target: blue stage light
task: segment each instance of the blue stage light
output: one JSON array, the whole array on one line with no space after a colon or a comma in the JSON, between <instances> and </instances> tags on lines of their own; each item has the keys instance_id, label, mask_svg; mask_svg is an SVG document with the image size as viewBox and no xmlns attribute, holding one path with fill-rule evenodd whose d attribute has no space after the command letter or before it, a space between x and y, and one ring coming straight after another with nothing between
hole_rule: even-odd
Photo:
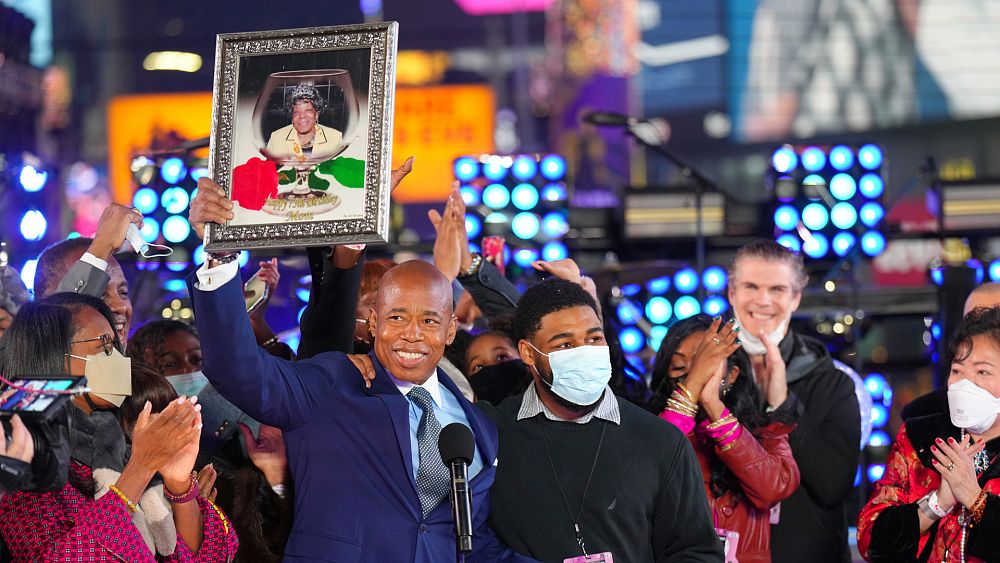
<instances>
[{"instance_id":1,"label":"blue stage light","mask_svg":"<svg viewBox=\"0 0 1000 563\"><path fill-rule=\"evenodd\" d=\"M809 172L818 172L826 167L826 155L822 149L818 147L812 146L802 150L801 159L802 167Z\"/></svg>"},{"instance_id":2,"label":"blue stage light","mask_svg":"<svg viewBox=\"0 0 1000 563\"><path fill-rule=\"evenodd\" d=\"M30 165L25 165L21 170L19 176L19 180L22 188L27 192L32 193L37 192L43 188L47 181L47 172L38 170L34 167Z\"/></svg>"},{"instance_id":3,"label":"blue stage light","mask_svg":"<svg viewBox=\"0 0 1000 563\"><path fill-rule=\"evenodd\" d=\"M794 206L785 204L776 208L774 214L774 223L777 228L786 231L794 230L799 220L799 212Z\"/></svg>"},{"instance_id":4,"label":"blue stage light","mask_svg":"<svg viewBox=\"0 0 1000 563\"><path fill-rule=\"evenodd\" d=\"M873 231L868 231L863 234L860 241L863 252L871 257L875 257L883 253L886 247L886 240L884 236L881 232L872 230Z\"/></svg>"},{"instance_id":5,"label":"blue stage light","mask_svg":"<svg viewBox=\"0 0 1000 563\"><path fill-rule=\"evenodd\" d=\"M20 233L25 240L31 242L36 242L43 239L47 230L47 221L42 212L36 209L33 209L26 212L22 217L20 224Z\"/></svg>"},{"instance_id":6,"label":"blue stage light","mask_svg":"<svg viewBox=\"0 0 1000 563\"><path fill-rule=\"evenodd\" d=\"M877 226L883 219L886 214L882 205L876 202L868 202L861 206L859 213L859 218L862 224L868 227L873 228Z\"/></svg>"},{"instance_id":7,"label":"blue stage light","mask_svg":"<svg viewBox=\"0 0 1000 563\"><path fill-rule=\"evenodd\" d=\"M542 158L540 166L542 176L548 180L553 181L561 180L565 177L567 166L564 158L555 154L550 154Z\"/></svg>"},{"instance_id":8,"label":"blue stage light","mask_svg":"<svg viewBox=\"0 0 1000 563\"><path fill-rule=\"evenodd\" d=\"M162 229L163 235L166 240L172 243L180 243L187 239L190 234L190 226L186 218L174 215L169 217L163 222Z\"/></svg>"},{"instance_id":9,"label":"blue stage light","mask_svg":"<svg viewBox=\"0 0 1000 563\"><path fill-rule=\"evenodd\" d=\"M190 263L185 261L166 261L165 265L167 269L173 272L182 272L190 266Z\"/></svg>"},{"instance_id":10,"label":"blue stage light","mask_svg":"<svg viewBox=\"0 0 1000 563\"><path fill-rule=\"evenodd\" d=\"M1000 282L1000 258L991 262L988 269L990 280L994 282Z\"/></svg>"},{"instance_id":11,"label":"blue stage light","mask_svg":"<svg viewBox=\"0 0 1000 563\"><path fill-rule=\"evenodd\" d=\"M810 236L803 240L802 251L808 256L814 259L819 259L825 257L829 251L829 241L826 236L821 233L813 232Z\"/></svg>"},{"instance_id":12,"label":"blue stage light","mask_svg":"<svg viewBox=\"0 0 1000 563\"><path fill-rule=\"evenodd\" d=\"M515 158L513 163L512 170L514 177L522 181L530 181L536 176L538 169L538 164L536 160L529 156L523 155Z\"/></svg>"},{"instance_id":13,"label":"blue stage light","mask_svg":"<svg viewBox=\"0 0 1000 563\"><path fill-rule=\"evenodd\" d=\"M666 298L657 296L650 299L647 303L645 308L646 316L650 322L657 324L664 324L669 320L672 314L672 305Z\"/></svg>"},{"instance_id":14,"label":"blue stage light","mask_svg":"<svg viewBox=\"0 0 1000 563\"><path fill-rule=\"evenodd\" d=\"M619 335L622 351L628 354L634 354L640 352L645 346L645 338L642 332L637 327L627 327L621 330Z\"/></svg>"},{"instance_id":15,"label":"blue stage light","mask_svg":"<svg viewBox=\"0 0 1000 563\"><path fill-rule=\"evenodd\" d=\"M649 293L653 295L662 295L669 291L671 283L670 278L671 277L666 276L662 277L656 278L650 280L646 283L646 287Z\"/></svg>"},{"instance_id":16,"label":"blue stage light","mask_svg":"<svg viewBox=\"0 0 1000 563\"><path fill-rule=\"evenodd\" d=\"M796 253L801 252L801 240L797 235L789 233L778 236L775 242Z\"/></svg>"},{"instance_id":17,"label":"blue stage light","mask_svg":"<svg viewBox=\"0 0 1000 563\"><path fill-rule=\"evenodd\" d=\"M941 325L937 323L932 323L930 330L932 338L939 341L941 339L942 331Z\"/></svg>"},{"instance_id":18,"label":"blue stage light","mask_svg":"<svg viewBox=\"0 0 1000 563\"><path fill-rule=\"evenodd\" d=\"M701 306L698 300L692 296L687 295L678 298L674 304L674 314L678 320L682 320L688 318L701 312Z\"/></svg>"},{"instance_id":19,"label":"blue stage light","mask_svg":"<svg viewBox=\"0 0 1000 563\"><path fill-rule=\"evenodd\" d=\"M655 351L658 351L662 343L668 332L668 328L661 325L650 327L649 335L647 341L648 346Z\"/></svg>"},{"instance_id":20,"label":"blue stage light","mask_svg":"<svg viewBox=\"0 0 1000 563\"><path fill-rule=\"evenodd\" d=\"M542 249L542 256L545 261L552 261L564 259L568 257L568 251L565 245L558 241L552 241L545 244Z\"/></svg>"},{"instance_id":21,"label":"blue stage light","mask_svg":"<svg viewBox=\"0 0 1000 563\"><path fill-rule=\"evenodd\" d=\"M966 261L966 266L970 268L975 270L976 274L976 284L978 285L982 283L985 277L985 269L980 261L976 259L971 259Z\"/></svg>"},{"instance_id":22,"label":"blue stage light","mask_svg":"<svg viewBox=\"0 0 1000 563\"><path fill-rule=\"evenodd\" d=\"M865 387L874 399L880 399L885 391L888 387L888 382L882 374L876 373L871 373L864 378Z\"/></svg>"},{"instance_id":23,"label":"blue stage light","mask_svg":"<svg viewBox=\"0 0 1000 563\"><path fill-rule=\"evenodd\" d=\"M833 176L830 181L829 186L830 191L833 196L838 199L844 201L848 200L854 197L857 192L857 183L853 177L845 173L840 173Z\"/></svg>"},{"instance_id":24,"label":"blue stage light","mask_svg":"<svg viewBox=\"0 0 1000 563\"><path fill-rule=\"evenodd\" d=\"M199 167L197 168L191 168L189 174L191 179L196 182L203 177L208 177L209 173L208 168Z\"/></svg>"},{"instance_id":25,"label":"blue stage light","mask_svg":"<svg viewBox=\"0 0 1000 563\"><path fill-rule=\"evenodd\" d=\"M854 487L858 487L861 485L862 481L862 467L859 465L857 469L854 481Z\"/></svg>"},{"instance_id":26,"label":"blue stage light","mask_svg":"<svg viewBox=\"0 0 1000 563\"><path fill-rule=\"evenodd\" d=\"M182 292L186 290L186 283L184 279L169 279L163 282L163 288L167 291L173 293L177 293Z\"/></svg>"},{"instance_id":27,"label":"blue stage light","mask_svg":"<svg viewBox=\"0 0 1000 563\"><path fill-rule=\"evenodd\" d=\"M833 224L840 229L848 230L854 227L858 220L858 214L856 208L848 202L841 202L834 205L830 212L830 219Z\"/></svg>"},{"instance_id":28,"label":"blue stage light","mask_svg":"<svg viewBox=\"0 0 1000 563\"><path fill-rule=\"evenodd\" d=\"M300 287L295 290L296 297L302 302L308 302L310 297L311 292L309 288L304 287Z\"/></svg>"},{"instance_id":29,"label":"blue stage light","mask_svg":"<svg viewBox=\"0 0 1000 563\"><path fill-rule=\"evenodd\" d=\"M886 425L889 419L889 411L882 403L874 403L871 409L871 420L873 428L880 428Z\"/></svg>"},{"instance_id":30,"label":"blue stage light","mask_svg":"<svg viewBox=\"0 0 1000 563\"><path fill-rule=\"evenodd\" d=\"M838 257L843 257L847 255L856 244L857 240L854 234L846 231L843 231L836 234L831 241L831 245L834 252Z\"/></svg>"},{"instance_id":31,"label":"blue stage light","mask_svg":"<svg viewBox=\"0 0 1000 563\"><path fill-rule=\"evenodd\" d=\"M932 280L935 285L939 286L943 285L943 268L930 268L930 276Z\"/></svg>"},{"instance_id":32,"label":"blue stage light","mask_svg":"<svg viewBox=\"0 0 1000 563\"><path fill-rule=\"evenodd\" d=\"M884 181L878 174L872 173L866 173L859 179L859 190L864 197L871 199L879 198L884 193Z\"/></svg>"},{"instance_id":33,"label":"blue stage light","mask_svg":"<svg viewBox=\"0 0 1000 563\"><path fill-rule=\"evenodd\" d=\"M811 174L802 179L802 186L827 186L827 181L823 177L817 174ZM814 196L812 199L816 199Z\"/></svg>"},{"instance_id":34,"label":"blue stage light","mask_svg":"<svg viewBox=\"0 0 1000 563\"><path fill-rule=\"evenodd\" d=\"M874 170L881 166L883 162L883 154L881 149L875 145L871 144L866 144L859 149L858 154L858 160L862 167L867 170Z\"/></svg>"},{"instance_id":35,"label":"blue stage light","mask_svg":"<svg viewBox=\"0 0 1000 563\"><path fill-rule=\"evenodd\" d=\"M870 434L869 438L868 445L874 447L878 447L889 446L891 442L889 435L883 430L875 430Z\"/></svg>"},{"instance_id":36,"label":"blue stage light","mask_svg":"<svg viewBox=\"0 0 1000 563\"><path fill-rule=\"evenodd\" d=\"M623 294L628 297L633 297L639 294L642 288L639 284L627 284L621 288Z\"/></svg>"},{"instance_id":37,"label":"blue stage light","mask_svg":"<svg viewBox=\"0 0 1000 563\"><path fill-rule=\"evenodd\" d=\"M554 202L565 201L567 197L566 187L564 185L557 183L552 183L543 187L541 194L542 199L549 202Z\"/></svg>"},{"instance_id":38,"label":"blue stage light","mask_svg":"<svg viewBox=\"0 0 1000 563\"><path fill-rule=\"evenodd\" d=\"M511 228L513 233L518 237L525 240L529 240L537 236L540 229L540 222L538 216L533 213L527 212L521 212L514 216L511 222Z\"/></svg>"},{"instance_id":39,"label":"blue stage light","mask_svg":"<svg viewBox=\"0 0 1000 563\"><path fill-rule=\"evenodd\" d=\"M248 264L250 257L250 253L247 251L240 251L237 261L240 267L240 268L244 268Z\"/></svg>"},{"instance_id":40,"label":"blue stage light","mask_svg":"<svg viewBox=\"0 0 1000 563\"><path fill-rule=\"evenodd\" d=\"M193 260L194 264L199 265L205 262L206 257L206 253L203 244L199 244L195 249L192 255Z\"/></svg>"},{"instance_id":41,"label":"blue stage light","mask_svg":"<svg viewBox=\"0 0 1000 563\"><path fill-rule=\"evenodd\" d=\"M457 179L462 182L469 182L479 175L480 166L478 161L470 157L462 157L455 160L454 165L454 174Z\"/></svg>"},{"instance_id":42,"label":"blue stage light","mask_svg":"<svg viewBox=\"0 0 1000 563\"><path fill-rule=\"evenodd\" d=\"M504 166L504 159L500 158L490 158L482 167L482 172L484 177L493 182L498 182L504 179L508 173L508 167Z\"/></svg>"},{"instance_id":43,"label":"blue stage light","mask_svg":"<svg viewBox=\"0 0 1000 563\"><path fill-rule=\"evenodd\" d=\"M20 276L22 282L28 290L33 290L34 279L37 267L38 259L31 259L26 261L20 270Z\"/></svg>"},{"instance_id":44,"label":"blue stage light","mask_svg":"<svg viewBox=\"0 0 1000 563\"><path fill-rule=\"evenodd\" d=\"M704 313L714 317L722 314L729 308L729 304L727 300L720 296L714 296L707 299L704 303L702 309Z\"/></svg>"},{"instance_id":45,"label":"blue stage light","mask_svg":"<svg viewBox=\"0 0 1000 563\"><path fill-rule=\"evenodd\" d=\"M171 157L162 162L160 171L162 179L169 184L176 184L180 182L187 173L187 169L182 158L177 157Z\"/></svg>"},{"instance_id":46,"label":"blue stage light","mask_svg":"<svg viewBox=\"0 0 1000 563\"><path fill-rule=\"evenodd\" d=\"M481 250L480 246L473 242L469 242L468 246L470 253L475 254L481 254Z\"/></svg>"},{"instance_id":47,"label":"blue stage light","mask_svg":"<svg viewBox=\"0 0 1000 563\"><path fill-rule=\"evenodd\" d=\"M716 293L720 292L726 287L728 279L727 272L722 268L718 266L711 266L706 268L702 275L702 283L708 293Z\"/></svg>"},{"instance_id":48,"label":"blue stage light","mask_svg":"<svg viewBox=\"0 0 1000 563\"><path fill-rule=\"evenodd\" d=\"M812 230L821 230L825 228L829 221L829 213L825 205L821 203L812 203L805 206L802 211L801 216L803 224L808 228Z\"/></svg>"},{"instance_id":49,"label":"blue stage light","mask_svg":"<svg viewBox=\"0 0 1000 563\"><path fill-rule=\"evenodd\" d=\"M513 257L514 262L519 266L523 268L531 268L531 264L539 258L539 253L537 249L531 248L520 248L514 252Z\"/></svg>"},{"instance_id":50,"label":"blue stage light","mask_svg":"<svg viewBox=\"0 0 1000 563\"><path fill-rule=\"evenodd\" d=\"M471 213L466 213L465 218L465 227L468 239L473 239L478 238L482 231L482 222L478 215Z\"/></svg>"},{"instance_id":51,"label":"blue stage light","mask_svg":"<svg viewBox=\"0 0 1000 563\"><path fill-rule=\"evenodd\" d=\"M872 464L868 466L867 473L868 478L869 482L873 483L881 479L884 473L885 469L885 464Z\"/></svg>"},{"instance_id":52,"label":"blue stage light","mask_svg":"<svg viewBox=\"0 0 1000 563\"><path fill-rule=\"evenodd\" d=\"M561 212L557 211L553 211L546 214L542 220L542 231L547 237L556 238L563 236L569 231L569 225L565 215Z\"/></svg>"},{"instance_id":53,"label":"blue stage light","mask_svg":"<svg viewBox=\"0 0 1000 563\"><path fill-rule=\"evenodd\" d=\"M627 325L633 325L637 323L641 316L641 313L631 301L627 300L623 300L616 306L616 313L620 322Z\"/></svg>"},{"instance_id":54,"label":"blue stage light","mask_svg":"<svg viewBox=\"0 0 1000 563\"><path fill-rule=\"evenodd\" d=\"M160 235L160 223L154 218L148 217L144 218L142 226L139 230L141 237L148 243L154 243Z\"/></svg>"},{"instance_id":55,"label":"blue stage light","mask_svg":"<svg viewBox=\"0 0 1000 563\"><path fill-rule=\"evenodd\" d=\"M836 171L844 172L850 169L854 163L854 152L848 147L843 145L839 145L832 148L830 152L829 159L831 165Z\"/></svg>"},{"instance_id":56,"label":"blue stage light","mask_svg":"<svg viewBox=\"0 0 1000 563\"><path fill-rule=\"evenodd\" d=\"M159 198L155 190L151 188L141 188L134 193L133 200L133 206L145 215L153 213L156 209L159 203Z\"/></svg>"},{"instance_id":57,"label":"blue stage light","mask_svg":"<svg viewBox=\"0 0 1000 563\"><path fill-rule=\"evenodd\" d=\"M798 164L798 158L795 152L791 147L786 145L775 150L771 158L771 164L778 173L787 174L796 168Z\"/></svg>"},{"instance_id":58,"label":"blue stage light","mask_svg":"<svg viewBox=\"0 0 1000 563\"><path fill-rule=\"evenodd\" d=\"M178 186L165 189L161 197L161 204L168 213L175 214L183 213L188 207L190 201L188 192L184 189Z\"/></svg>"},{"instance_id":59,"label":"blue stage light","mask_svg":"<svg viewBox=\"0 0 1000 563\"><path fill-rule=\"evenodd\" d=\"M482 194L482 201L489 208L497 210L506 207L510 202L510 194L507 188L501 184L489 184L484 190Z\"/></svg>"},{"instance_id":60,"label":"blue stage light","mask_svg":"<svg viewBox=\"0 0 1000 563\"><path fill-rule=\"evenodd\" d=\"M472 185L462 185L460 188L460 193L466 206L469 207L479 206L481 202L481 195L478 189Z\"/></svg>"},{"instance_id":61,"label":"blue stage light","mask_svg":"<svg viewBox=\"0 0 1000 563\"><path fill-rule=\"evenodd\" d=\"M685 294L689 294L693 292L698 288L699 282L699 277L697 272L693 268L687 267L675 273L673 278L674 286L678 292Z\"/></svg>"},{"instance_id":62,"label":"blue stage light","mask_svg":"<svg viewBox=\"0 0 1000 563\"><path fill-rule=\"evenodd\" d=\"M299 309L299 310L297 314L297 322L300 326L301 324L301 319L307 307L308 306L304 306Z\"/></svg>"},{"instance_id":63,"label":"blue stage light","mask_svg":"<svg viewBox=\"0 0 1000 563\"><path fill-rule=\"evenodd\" d=\"M522 210L527 211L532 209L539 203L539 194L537 189L531 184L525 182L514 187L511 196L514 206Z\"/></svg>"},{"instance_id":64,"label":"blue stage light","mask_svg":"<svg viewBox=\"0 0 1000 563\"><path fill-rule=\"evenodd\" d=\"M73 231L68 234L66 238L69 239L80 238L81 236L80 232Z\"/></svg>"}]
</instances>

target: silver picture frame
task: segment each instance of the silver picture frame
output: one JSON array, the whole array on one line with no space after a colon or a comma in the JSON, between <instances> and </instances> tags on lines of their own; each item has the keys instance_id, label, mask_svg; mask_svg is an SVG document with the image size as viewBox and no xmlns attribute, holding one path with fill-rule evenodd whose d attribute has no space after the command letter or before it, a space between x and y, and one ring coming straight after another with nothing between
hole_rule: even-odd
<instances>
[{"instance_id":1,"label":"silver picture frame","mask_svg":"<svg viewBox=\"0 0 1000 563\"><path fill-rule=\"evenodd\" d=\"M372 24L224 34L217 35L209 175L222 187L239 212L229 223L206 225L204 245L206 252L388 242L389 224L392 134L398 25L395 21ZM312 138L301 145L295 140L296 122L273 132L264 146L267 127L261 124L278 110L281 95L286 113L291 116L295 98L286 93L295 89L291 75L309 86L326 87L332 113L333 99L340 99L340 128L324 126L322 114L313 123ZM288 180L294 188L276 195L261 196L259 188L251 198L244 196L247 176L265 184L260 174L247 175L245 168L237 172L239 192L234 193L234 173L242 164L277 168L281 182ZM329 137L337 139L339 151L319 168L317 147ZM285 130L293 151L284 160L274 157L271 144ZM347 87L329 77L347 72ZM340 189L339 195L329 188L314 189L314 181ZM299 188L312 200L292 199ZM334 160L356 165L349 169L331 164ZM321 75L327 82L322 86L311 77ZM317 142L317 130L330 132ZM360 109L351 110L351 95ZM316 174L319 169L336 177L324 176ZM337 182L350 177L349 186ZM367 63L368 77L362 72ZM345 61L349 64L330 66Z\"/></svg>"}]
</instances>

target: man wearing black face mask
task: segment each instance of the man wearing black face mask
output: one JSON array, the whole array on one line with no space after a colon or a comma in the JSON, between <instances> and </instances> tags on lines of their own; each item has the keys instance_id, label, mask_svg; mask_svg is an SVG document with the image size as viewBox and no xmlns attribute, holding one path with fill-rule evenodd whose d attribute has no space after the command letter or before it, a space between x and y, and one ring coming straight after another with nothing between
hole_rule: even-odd
<instances>
[{"instance_id":1,"label":"man wearing black face mask","mask_svg":"<svg viewBox=\"0 0 1000 563\"><path fill-rule=\"evenodd\" d=\"M632 404L618 399L607 385L612 373L608 347L594 300L578 284L554 279L531 287L519 301L513 329L519 351L534 380L522 396L511 397L497 407L477 402L498 426L500 448L497 475L492 491L491 523L502 540L515 549L543 561L559 562L588 554L611 554L615 561L648 562L681 559L688 561L723 561L720 543L714 532L704 494L701 474L691 447L678 430Z\"/></svg>"}]
</instances>

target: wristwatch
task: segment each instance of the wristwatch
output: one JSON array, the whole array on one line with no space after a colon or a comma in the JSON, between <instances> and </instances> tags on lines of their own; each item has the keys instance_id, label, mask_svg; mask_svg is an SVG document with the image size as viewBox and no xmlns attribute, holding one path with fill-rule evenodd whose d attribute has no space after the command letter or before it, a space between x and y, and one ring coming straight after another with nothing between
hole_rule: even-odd
<instances>
[{"instance_id":1,"label":"wristwatch","mask_svg":"<svg viewBox=\"0 0 1000 563\"><path fill-rule=\"evenodd\" d=\"M472 256L472 261L468 269L460 273L458 277L469 277L475 275L479 270L481 266L483 259L481 254L475 253Z\"/></svg>"}]
</instances>

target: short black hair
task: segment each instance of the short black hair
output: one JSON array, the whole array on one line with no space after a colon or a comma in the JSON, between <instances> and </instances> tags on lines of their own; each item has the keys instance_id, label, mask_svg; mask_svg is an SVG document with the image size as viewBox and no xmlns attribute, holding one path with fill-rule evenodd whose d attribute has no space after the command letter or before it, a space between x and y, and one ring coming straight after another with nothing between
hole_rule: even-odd
<instances>
[{"instance_id":1,"label":"short black hair","mask_svg":"<svg viewBox=\"0 0 1000 563\"><path fill-rule=\"evenodd\" d=\"M539 329L543 318L552 313L575 307L584 306L592 309L600 316L596 303L589 293L578 284L559 279L550 279L537 284L529 288L518 301L512 326L512 335L515 344L523 339L530 340Z\"/></svg>"},{"instance_id":2,"label":"short black hair","mask_svg":"<svg viewBox=\"0 0 1000 563\"><path fill-rule=\"evenodd\" d=\"M39 255L34 280L34 294L38 299L55 293L62 279L70 268L89 247L94 240L85 236L69 239L65 239L52 244L44 249Z\"/></svg>"},{"instance_id":3,"label":"short black hair","mask_svg":"<svg viewBox=\"0 0 1000 563\"><path fill-rule=\"evenodd\" d=\"M963 319L952 335L950 343L950 361L962 361L968 357L972 349L972 339L977 336L988 336L996 346L1000 347L1000 307L978 307L969 312Z\"/></svg>"},{"instance_id":4,"label":"short black hair","mask_svg":"<svg viewBox=\"0 0 1000 563\"><path fill-rule=\"evenodd\" d=\"M162 355L166 338L176 332L186 332L199 340L198 334L194 326L181 321L170 319L161 319L147 323L134 332L128 341L127 355L131 358L157 370L162 371L157 359Z\"/></svg>"}]
</instances>

